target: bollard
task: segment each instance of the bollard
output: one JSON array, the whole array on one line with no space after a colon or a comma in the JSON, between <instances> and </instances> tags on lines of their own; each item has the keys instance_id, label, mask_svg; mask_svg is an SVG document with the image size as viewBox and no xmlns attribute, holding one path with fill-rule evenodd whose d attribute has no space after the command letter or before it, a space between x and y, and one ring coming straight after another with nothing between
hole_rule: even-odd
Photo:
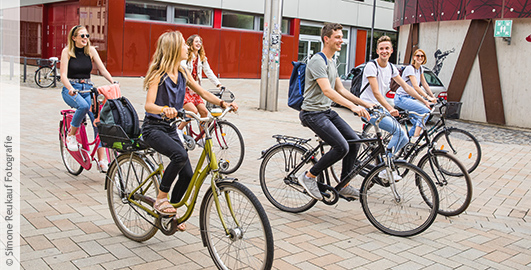
<instances>
[{"instance_id":1,"label":"bollard","mask_svg":"<svg viewBox=\"0 0 531 270\"><path fill-rule=\"evenodd\" d=\"M57 63L58 62L54 61L53 72L54 76L53 81L53 85L54 89L56 87L57 73Z\"/></svg>"},{"instance_id":2,"label":"bollard","mask_svg":"<svg viewBox=\"0 0 531 270\"><path fill-rule=\"evenodd\" d=\"M27 72L27 59L28 58L24 57L24 65L23 76L23 80L24 84L26 82Z\"/></svg>"}]
</instances>

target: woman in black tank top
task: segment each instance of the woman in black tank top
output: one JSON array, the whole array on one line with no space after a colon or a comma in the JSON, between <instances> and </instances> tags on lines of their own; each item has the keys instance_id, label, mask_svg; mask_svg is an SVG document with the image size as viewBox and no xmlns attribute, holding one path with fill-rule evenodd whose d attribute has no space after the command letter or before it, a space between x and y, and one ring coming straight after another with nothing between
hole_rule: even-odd
<instances>
[{"instance_id":1,"label":"woman in black tank top","mask_svg":"<svg viewBox=\"0 0 531 270\"><path fill-rule=\"evenodd\" d=\"M186 151L177 134L176 128L171 126L169 122L162 119L159 115L164 114L166 118L177 118L177 110L183 108L185 90L187 86L206 100L214 104L218 104L222 107L231 106L237 111L237 104L227 104L209 92L202 88L180 64L182 60L187 60L188 48L182 35L179 31L165 32L159 37L156 50L144 81L144 87L147 91L145 107L146 115L142 129L143 138L153 149L170 158L170 162L164 171L156 201L154 205L155 210L161 214L171 216L176 215L176 210L168 200L168 194L175 179L179 175L177 182L172 191L171 202L175 203L179 202L184 194L193 175L193 171ZM179 230L185 230L185 224L179 224Z\"/></svg>"},{"instance_id":2,"label":"woman in black tank top","mask_svg":"<svg viewBox=\"0 0 531 270\"><path fill-rule=\"evenodd\" d=\"M92 123L94 120L94 116L90 111L91 102L90 93L75 93L74 90L90 90L93 86L90 80L90 75L93 61L102 75L111 83L113 83L113 78L107 70L94 47L90 46L89 35L87 29L83 26L79 25L72 28L68 35L68 45L62 51L60 63L61 81L64 86L62 90L62 96L65 102L71 107L77 109L72 119L71 128L66 139L68 149L71 151L78 151L79 147L75 135L84 117L88 113ZM105 158L105 153L103 148L98 148L98 165L105 172L108 167L108 162ZM97 132L96 127L94 131L96 136Z\"/></svg>"}]
</instances>

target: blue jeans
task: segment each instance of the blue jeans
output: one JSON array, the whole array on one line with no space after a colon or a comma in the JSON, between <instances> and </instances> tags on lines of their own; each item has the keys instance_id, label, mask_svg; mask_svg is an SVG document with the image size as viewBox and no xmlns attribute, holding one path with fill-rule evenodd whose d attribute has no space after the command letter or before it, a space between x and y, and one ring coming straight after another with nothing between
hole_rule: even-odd
<instances>
[{"instance_id":1,"label":"blue jeans","mask_svg":"<svg viewBox=\"0 0 531 270\"><path fill-rule=\"evenodd\" d=\"M394 100L395 105L405 110L412 111L421 114L425 114L431 111L423 104L418 101L410 95L395 95ZM413 125L409 131L409 135L411 138L414 134L416 127L422 127L422 117L412 114L410 115ZM426 122L428 118L426 116L424 123Z\"/></svg>"},{"instance_id":2,"label":"blue jeans","mask_svg":"<svg viewBox=\"0 0 531 270\"><path fill-rule=\"evenodd\" d=\"M381 109L380 111L385 112L386 116L381 120L379 124L379 128L388 132L392 134L392 137L390 141L387 146L388 150L394 150L393 153L396 153L403 147L407 144L409 140L405 131L403 130L398 122L388 111ZM369 122L373 125L375 125L378 118L377 114L372 114Z\"/></svg>"},{"instance_id":3,"label":"blue jeans","mask_svg":"<svg viewBox=\"0 0 531 270\"><path fill-rule=\"evenodd\" d=\"M92 122L94 121L94 116L90 110L91 105L92 101L89 93L76 93L74 96L70 96L67 88L63 86L62 92L62 96L64 101L71 107L76 109L72 119L71 124L74 127L79 128L80 125L87 112ZM78 83L72 83L73 88L77 90L88 90L92 88L92 84Z\"/></svg>"},{"instance_id":4,"label":"blue jeans","mask_svg":"<svg viewBox=\"0 0 531 270\"><path fill-rule=\"evenodd\" d=\"M321 157L315 165L309 170L312 175L318 176L322 171L341 159L343 159L341 176L341 180L349 173L353 166L356 159L359 146L358 144L349 144L346 140L359 139L359 137L353 129L334 111L329 109L325 111L301 111L299 117L302 123L307 126L319 136L324 141L331 146L331 150Z\"/></svg>"}]
</instances>

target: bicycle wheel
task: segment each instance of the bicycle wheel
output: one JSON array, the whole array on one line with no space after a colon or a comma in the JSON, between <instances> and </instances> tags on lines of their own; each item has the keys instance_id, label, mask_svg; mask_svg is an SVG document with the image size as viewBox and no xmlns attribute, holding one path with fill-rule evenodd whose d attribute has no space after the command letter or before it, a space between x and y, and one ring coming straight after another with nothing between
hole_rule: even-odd
<instances>
[{"instance_id":1,"label":"bicycle wheel","mask_svg":"<svg viewBox=\"0 0 531 270\"><path fill-rule=\"evenodd\" d=\"M439 197L439 214L446 216L453 216L458 215L467 209L472 199L472 181L466 169L457 158L452 155L445 152L435 151L432 154L428 153L421 158L418 165L434 182L437 188Z\"/></svg>"},{"instance_id":2,"label":"bicycle wheel","mask_svg":"<svg viewBox=\"0 0 531 270\"><path fill-rule=\"evenodd\" d=\"M274 251L273 236L269 221L265 211L256 196L245 186L237 182L218 182L219 214L211 188L206 192L201 205L200 221L201 236L209 251L210 255L218 269L271 269L273 261ZM222 216L227 229L226 231L219 217Z\"/></svg>"},{"instance_id":3,"label":"bicycle wheel","mask_svg":"<svg viewBox=\"0 0 531 270\"><path fill-rule=\"evenodd\" d=\"M294 175L289 174L302 160L307 151L305 148L291 144L283 144L269 151L264 157L261 163L259 176L261 187L267 199L276 207L283 211L294 213L304 212L314 206L318 201L303 193L304 189L298 184L298 176L309 170L316 162L313 158L306 164ZM322 177L318 176L318 181L322 181Z\"/></svg>"},{"instance_id":4,"label":"bicycle wheel","mask_svg":"<svg viewBox=\"0 0 531 270\"><path fill-rule=\"evenodd\" d=\"M83 170L83 168L75 159L70 153L67 148L66 143L66 139L69 128L69 123L66 123L66 127L64 122L60 120L59 129L59 140L61 157L64 165L69 173L76 176L80 174ZM67 120L69 119L67 115Z\"/></svg>"},{"instance_id":5,"label":"bicycle wheel","mask_svg":"<svg viewBox=\"0 0 531 270\"><path fill-rule=\"evenodd\" d=\"M384 233L396 236L412 236L420 233L426 230L434 221L437 215L439 202L438 195L435 185L426 173L414 165L401 161L395 161L394 164L400 175L405 170L409 171L400 181L395 183L397 195L394 194L389 184L384 184L382 179L378 178L378 173L387 168L382 165L374 169L363 181L360 192L361 194L360 199L363 210L366 216L373 225ZM422 195L429 199L429 203L426 202Z\"/></svg>"},{"instance_id":6,"label":"bicycle wheel","mask_svg":"<svg viewBox=\"0 0 531 270\"><path fill-rule=\"evenodd\" d=\"M140 242L145 241L154 236L158 229L154 225L156 218L138 206L129 201L128 197L147 177L153 171L152 167L139 156L135 154L123 154L118 156L111 165L107 175L107 199L112 218L119 229L127 238ZM151 210L157 195L160 181L158 174L156 175L132 196L133 201Z\"/></svg>"},{"instance_id":7,"label":"bicycle wheel","mask_svg":"<svg viewBox=\"0 0 531 270\"><path fill-rule=\"evenodd\" d=\"M243 162L245 149L243 138L240 132L235 125L229 122L219 120L210 128L211 136L212 136L213 150L220 165L220 172L227 174L233 173L238 170L242 163Z\"/></svg>"},{"instance_id":8,"label":"bicycle wheel","mask_svg":"<svg viewBox=\"0 0 531 270\"><path fill-rule=\"evenodd\" d=\"M452 154L454 154L465 167L470 174L476 169L480 162L482 153L480 145L477 139L473 135L466 131L458 128L450 127L437 133L433 140L436 144L438 149L448 151Z\"/></svg>"},{"instance_id":9,"label":"bicycle wheel","mask_svg":"<svg viewBox=\"0 0 531 270\"><path fill-rule=\"evenodd\" d=\"M45 67L41 67L36 71L35 76L35 81L38 86L42 88L46 88L50 87L53 83L54 79L54 76L52 68L48 66L43 66Z\"/></svg>"}]
</instances>

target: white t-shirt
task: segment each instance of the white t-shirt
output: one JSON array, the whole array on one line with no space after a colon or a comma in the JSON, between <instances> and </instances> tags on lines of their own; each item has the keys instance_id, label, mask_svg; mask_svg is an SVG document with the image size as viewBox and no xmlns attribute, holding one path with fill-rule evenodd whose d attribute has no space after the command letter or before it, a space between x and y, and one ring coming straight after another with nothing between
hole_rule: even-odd
<instances>
[{"instance_id":1,"label":"white t-shirt","mask_svg":"<svg viewBox=\"0 0 531 270\"><path fill-rule=\"evenodd\" d=\"M402 73L402 77L405 82L409 85L413 87L412 83L409 77L410 76L415 76L417 82L420 86L421 80L421 75L424 71L422 67L422 66L417 70L411 65L407 65L409 66L406 66ZM403 95L409 95L401 86L397 89L396 94Z\"/></svg>"},{"instance_id":2,"label":"white t-shirt","mask_svg":"<svg viewBox=\"0 0 531 270\"><path fill-rule=\"evenodd\" d=\"M368 77L376 77L378 74L377 80L380 93L385 96L386 93L389 88L390 80L395 77L399 75L398 70L390 63L385 67L381 67L376 60L375 62L368 62L365 67L363 73L363 77L361 87L363 88L368 82ZM360 96L361 99L367 102L376 104L380 104L373 94L370 84Z\"/></svg>"}]
</instances>

